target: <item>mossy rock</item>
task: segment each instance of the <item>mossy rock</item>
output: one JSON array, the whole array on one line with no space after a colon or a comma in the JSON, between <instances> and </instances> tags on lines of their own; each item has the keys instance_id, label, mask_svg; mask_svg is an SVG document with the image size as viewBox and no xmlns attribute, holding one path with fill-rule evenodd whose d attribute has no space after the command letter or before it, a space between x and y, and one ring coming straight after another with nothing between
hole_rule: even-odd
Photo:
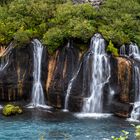
<instances>
[{"instance_id":1,"label":"mossy rock","mask_svg":"<svg viewBox=\"0 0 140 140\"><path fill-rule=\"evenodd\" d=\"M24 111L18 106L12 105L13 104L8 104L4 106L2 112L3 115L5 116L9 116L19 114L20 114Z\"/></svg>"}]
</instances>

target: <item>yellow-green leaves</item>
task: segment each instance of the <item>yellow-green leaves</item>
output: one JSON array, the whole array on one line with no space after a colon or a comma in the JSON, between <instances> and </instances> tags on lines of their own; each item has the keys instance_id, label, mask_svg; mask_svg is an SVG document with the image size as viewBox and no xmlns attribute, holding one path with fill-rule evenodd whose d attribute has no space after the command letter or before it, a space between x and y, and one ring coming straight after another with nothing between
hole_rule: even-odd
<instances>
[{"instance_id":1,"label":"yellow-green leaves","mask_svg":"<svg viewBox=\"0 0 140 140\"><path fill-rule=\"evenodd\" d=\"M110 39L109 45L107 47L107 52L109 52L113 55L115 56L119 56L118 51L118 49L114 47L114 45Z\"/></svg>"}]
</instances>

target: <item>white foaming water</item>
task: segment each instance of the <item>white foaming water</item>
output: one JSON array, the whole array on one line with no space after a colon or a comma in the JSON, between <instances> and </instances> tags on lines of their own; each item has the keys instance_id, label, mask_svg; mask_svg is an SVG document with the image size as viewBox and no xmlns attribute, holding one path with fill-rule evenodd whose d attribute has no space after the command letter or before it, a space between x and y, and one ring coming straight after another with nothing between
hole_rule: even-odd
<instances>
[{"instance_id":1,"label":"white foaming water","mask_svg":"<svg viewBox=\"0 0 140 140\"><path fill-rule=\"evenodd\" d=\"M125 45L122 45L120 49L120 55L125 56L126 54L126 50Z\"/></svg>"},{"instance_id":2,"label":"white foaming water","mask_svg":"<svg viewBox=\"0 0 140 140\"><path fill-rule=\"evenodd\" d=\"M112 114L102 113L75 113L74 116L78 118L92 118L96 119L103 118L107 118L112 116Z\"/></svg>"},{"instance_id":3,"label":"white foaming water","mask_svg":"<svg viewBox=\"0 0 140 140\"><path fill-rule=\"evenodd\" d=\"M33 53L34 59L34 63L33 78L33 83L32 94L32 98L31 102L28 106L28 108L37 108L35 107L50 108L46 105L45 104L44 94L41 82L41 63L42 57L43 47L40 41L36 39L34 39L32 43L33 43L33 47L34 49Z\"/></svg>"},{"instance_id":4,"label":"white foaming water","mask_svg":"<svg viewBox=\"0 0 140 140\"><path fill-rule=\"evenodd\" d=\"M140 57L139 49L137 45L132 43L129 45L129 56Z\"/></svg>"},{"instance_id":5,"label":"white foaming water","mask_svg":"<svg viewBox=\"0 0 140 140\"><path fill-rule=\"evenodd\" d=\"M135 93L135 100L132 112L131 113L131 118L127 119L130 121L136 121L140 119L140 71L139 67L135 65L134 68L134 77ZM128 56L131 57L136 60L140 60L140 54L138 46L135 44L131 43L129 46L129 49ZM124 55L126 55L125 53Z\"/></svg>"},{"instance_id":6,"label":"white foaming water","mask_svg":"<svg viewBox=\"0 0 140 140\"><path fill-rule=\"evenodd\" d=\"M84 100L84 104L82 110L82 112L87 113L101 113L102 111L103 100L102 102L103 89L104 85L109 82L110 74L110 64L105 51L105 41L99 33L95 34L91 40L91 43L90 48L87 55L85 55L84 59L86 59L86 62L85 67L89 67L88 63L92 58L92 72L90 84L90 95L92 95L88 98L85 98ZM64 111L68 111L68 103L69 97L71 93L72 86L74 81L77 77L81 68L82 63L81 63L76 73L70 82L68 86L67 92L65 100L65 107Z\"/></svg>"},{"instance_id":7,"label":"white foaming water","mask_svg":"<svg viewBox=\"0 0 140 140\"><path fill-rule=\"evenodd\" d=\"M103 88L106 83L108 83L110 76L110 64L105 51L105 41L100 34L95 34L91 40L90 49L92 52L93 50L93 55L92 72L92 79L90 85L90 92L91 96L90 97L85 99L84 102L83 108L83 112L90 113L102 113L103 110L102 109L103 102L102 98L103 94Z\"/></svg>"}]
</instances>

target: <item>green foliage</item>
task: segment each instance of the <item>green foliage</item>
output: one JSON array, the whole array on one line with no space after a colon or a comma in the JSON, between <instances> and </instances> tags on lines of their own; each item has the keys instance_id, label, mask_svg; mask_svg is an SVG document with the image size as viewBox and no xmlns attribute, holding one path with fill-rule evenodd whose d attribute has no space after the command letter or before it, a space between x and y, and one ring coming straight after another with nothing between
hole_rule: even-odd
<instances>
[{"instance_id":1,"label":"green foliage","mask_svg":"<svg viewBox=\"0 0 140 140\"><path fill-rule=\"evenodd\" d=\"M107 41L111 40L114 44L121 45L126 43L133 42L140 44L140 4L139 0L107 0L101 5L99 9L94 8L89 4L74 4L69 0L9 0L2 0L0 4L0 45L7 45L11 40L15 40L20 45L28 43L32 38L39 38L48 48L51 53L60 46L70 39L77 39L84 43L87 43L94 33L99 32L102 34Z\"/></svg>"},{"instance_id":2,"label":"green foliage","mask_svg":"<svg viewBox=\"0 0 140 140\"><path fill-rule=\"evenodd\" d=\"M140 37L140 27L137 25L140 25L140 5L137 0L106 0L99 10L98 15L101 18L99 19L97 24L99 25L98 28L99 30L108 41L111 40L116 44L122 45L123 44L128 43L131 41L133 41L139 43Z\"/></svg>"},{"instance_id":3,"label":"green foliage","mask_svg":"<svg viewBox=\"0 0 140 140\"><path fill-rule=\"evenodd\" d=\"M129 134L129 132L122 130L122 135L119 137L112 136L112 138L111 136L112 140L128 140Z\"/></svg>"},{"instance_id":4,"label":"green foliage","mask_svg":"<svg viewBox=\"0 0 140 140\"><path fill-rule=\"evenodd\" d=\"M135 135L137 140L140 140L140 125L136 125L132 124L132 125L135 129Z\"/></svg>"},{"instance_id":5,"label":"green foliage","mask_svg":"<svg viewBox=\"0 0 140 140\"><path fill-rule=\"evenodd\" d=\"M4 116L9 116L17 114L21 114L23 111L22 110L19 106L15 106L11 104L8 104L4 106L2 112Z\"/></svg>"},{"instance_id":6,"label":"green foliage","mask_svg":"<svg viewBox=\"0 0 140 140\"><path fill-rule=\"evenodd\" d=\"M92 36L95 32L95 28L93 25L92 19L94 14L94 11L92 6L88 4L74 5L71 3L69 2L62 5L58 5L56 10L54 14L54 18L53 18L49 21L49 25L51 25L48 30L44 36L43 40L47 46L53 46L56 48L61 45L64 40L68 40L70 38L75 38L79 39L84 42L87 42Z\"/></svg>"},{"instance_id":7,"label":"green foliage","mask_svg":"<svg viewBox=\"0 0 140 140\"><path fill-rule=\"evenodd\" d=\"M4 5L9 3L13 0L0 0L0 5Z\"/></svg>"},{"instance_id":8,"label":"green foliage","mask_svg":"<svg viewBox=\"0 0 140 140\"><path fill-rule=\"evenodd\" d=\"M119 56L118 49L114 47L114 45L110 39L109 45L107 47L107 52L108 52L115 56Z\"/></svg>"},{"instance_id":9,"label":"green foliage","mask_svg":"<svg viewBox=\"0 0 140 140\"><path fill-rule=\"evenodd\" d=\"M139 125L135 127L136 129L135 135L137 140L140 140L140 125Z\"/></svg>"}]
</instances>

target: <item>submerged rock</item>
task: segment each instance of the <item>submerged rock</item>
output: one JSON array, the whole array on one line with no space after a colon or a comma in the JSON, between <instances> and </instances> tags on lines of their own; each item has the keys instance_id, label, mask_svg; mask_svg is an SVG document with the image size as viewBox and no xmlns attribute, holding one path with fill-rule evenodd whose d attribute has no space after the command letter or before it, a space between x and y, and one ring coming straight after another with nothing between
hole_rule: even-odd
<instances>
[{"instance_id":1,"label":"submerged rock","mask_svg":"<svg viewBox=\"0 0 140 140\"><path fill-rule=\"evenodd\" d=\"M19 114L20 114L24 111L18 106L12 105L13 104L8 104L4 106L2 112L3 115L5 116L9 116Z\"/></svg>"}]
</instances>

